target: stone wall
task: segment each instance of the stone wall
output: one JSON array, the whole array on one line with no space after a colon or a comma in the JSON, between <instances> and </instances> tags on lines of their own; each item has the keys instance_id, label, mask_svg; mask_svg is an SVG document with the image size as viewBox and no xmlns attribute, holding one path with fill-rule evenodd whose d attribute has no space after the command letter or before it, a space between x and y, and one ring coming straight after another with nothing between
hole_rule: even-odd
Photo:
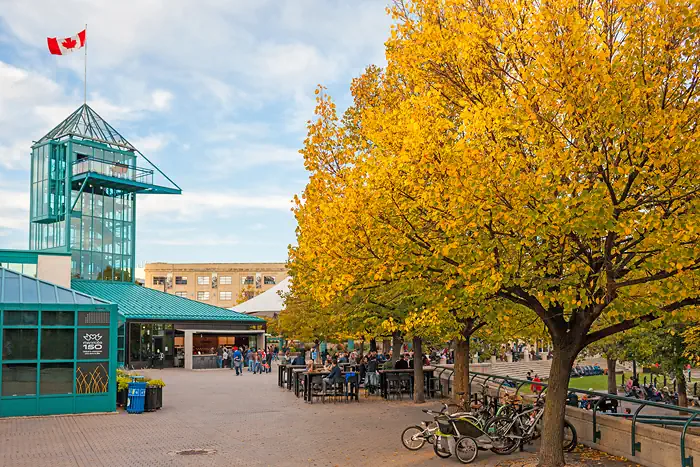
<instances>
[{"instance_id":1,"label":"stone wall","mask_svg":"<svg viewBox=\"0 0 700 467\"><path fill-rule=\"evenodd\" d=\"M636 441L640 443L640 448L633 457L631 453L631 420L596 414L597 428L600 432L600 437L597 442L593 444L593 434L592 411L567 406L567 418L576 428L579 442L585 445L617 456L621 456L647 467L674 467L681 466L680 439L681 435L680 431L662 428L658 426L636 423ZM700 437L688 434L686 438L686 457L693 456L696 466L700 460Z\"/></svg>"}]
</instances>

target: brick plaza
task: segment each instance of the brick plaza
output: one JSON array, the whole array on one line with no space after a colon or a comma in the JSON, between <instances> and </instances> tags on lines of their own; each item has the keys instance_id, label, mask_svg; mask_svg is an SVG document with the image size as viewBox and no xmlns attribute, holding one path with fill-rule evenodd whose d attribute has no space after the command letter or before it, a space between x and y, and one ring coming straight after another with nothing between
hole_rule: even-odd
<instances>
[{"instance_id":1,"label":"brick plaza","mask_svg":"<svg viewBox=\"0 0 700 467\"><path fill-rule=\"evenodd\" d=\"M0 466L14 467L113 466L222 466L245 465L294 466L355 466L374 465L419 466L460 465L456 459L437 459L430 444L418 452L409 452L401 445L400 434L404 428L427 418L420 408L439 408L435 400L419 407L408 401L384 401L377 398L364 399L364 391L360 403L332 403L308 405L292 393L277 387L277 374L255 375L246 372L242 377L235 377L233 372L225 370L193 371L171 369L150 371L151 376L162 378L166 383L163 408L159 412L130 415L121 410L117 414L0 419ZM509 465L518 458L530 459L536 447L530 446L528 452L506 457L481 451L474 465ZM211 454L183 455L175 452L199 449L210 450ZM605 466L629 464L605 462ZM588 465L602 465L598 459Z\"/></svg>"}]
</instances>

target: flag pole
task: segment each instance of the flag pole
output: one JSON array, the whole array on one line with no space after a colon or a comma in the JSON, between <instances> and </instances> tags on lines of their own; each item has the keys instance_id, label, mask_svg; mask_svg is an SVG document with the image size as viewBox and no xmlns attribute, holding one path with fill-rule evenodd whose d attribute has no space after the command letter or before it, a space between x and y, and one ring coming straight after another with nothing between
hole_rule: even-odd
<instances>
[{"instance_id":1,"label":"flag pole","mask_svg":"<svg viewBox=\"0 0 700 467\"><path fill-rule=\"evenodd\" d=\"M87 24L85 24L85 33L84 56L84 103L86 106L87 100Z\"/></svg>"}]
</instances>

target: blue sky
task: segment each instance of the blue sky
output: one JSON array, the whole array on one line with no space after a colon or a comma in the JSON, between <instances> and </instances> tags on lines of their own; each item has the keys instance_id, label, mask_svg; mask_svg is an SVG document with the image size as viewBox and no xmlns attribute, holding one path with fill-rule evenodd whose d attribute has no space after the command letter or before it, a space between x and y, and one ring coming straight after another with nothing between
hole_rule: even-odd
<instances>
[{"instance_id":1,"label":"blue sky","mask_svg":"<svg viewBox=\"0 0 700 467\"><path fill-rule=\"evenodd\" d=\"M288 245L294 242L295 221L290 211L292 194L301 192L308 178L298 151L304 139L306 121L313 117L315 85L324 84L342 107L349 102L349 84L368 64L384 64L383 42L388 35L390 21L384 0L200 0L196 2L181 0L61 0L0 0L0 248L27 248L29 146L83 103L83 54L78 52L67 56L50 56L46 44L46 36L71 37L88 24L88 103L183 189L182 196L142 195L137 202L137 263L156 261L205 262L286 261Z\"/></svg>"}]
</instances>

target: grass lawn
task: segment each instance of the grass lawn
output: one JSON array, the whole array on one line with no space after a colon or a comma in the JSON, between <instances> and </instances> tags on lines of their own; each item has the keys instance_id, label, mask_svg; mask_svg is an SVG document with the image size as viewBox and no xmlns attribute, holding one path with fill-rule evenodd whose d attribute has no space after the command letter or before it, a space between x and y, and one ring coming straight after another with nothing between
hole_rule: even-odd
<instances>
[{"instance_id":1,"label":"grass lawn","mask_svg":"<svg viewBox=\"0 0 700 467\"><path fill-rule=\"evenodd\" d=\"M572 377L569 383L569 387L573 389L578 389L587 390L591 389L595 391L607 391L607 375L597 375L595 376ZM627 378L631 377L631 373L625 373L625 381L622 381L622 374L617 374L616 377L618 387L625 383ZM529 385L524 385L521 389L520 393L531 394L530 387ZM638 373L638 376L641 384L644 380L645 374ZM651 374L646 374L648 381L654 376Z\"/></svg>"}]
</instances>

